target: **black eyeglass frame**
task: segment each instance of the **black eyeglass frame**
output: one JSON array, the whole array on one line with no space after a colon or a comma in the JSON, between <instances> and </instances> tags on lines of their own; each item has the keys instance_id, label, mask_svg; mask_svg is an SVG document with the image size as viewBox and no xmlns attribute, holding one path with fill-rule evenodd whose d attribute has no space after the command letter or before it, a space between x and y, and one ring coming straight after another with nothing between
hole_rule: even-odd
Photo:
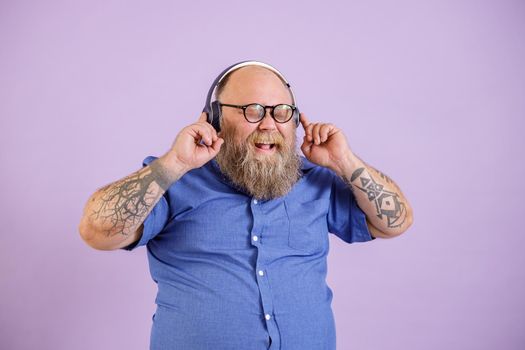
<instances>
[{"instance_id":1,"label":"black eyeglass frame","mask_svg":"<svg viewBox=\"0 0 525 350\"><path fill-rule=\"evenodd\" d=\"M258 123L263 120L266 115L266 109L270 107L270 115L275 122L283 124L288 122L293 117L296 112L297 107L292 105L286 104L279 104L272 106L265 106L261 104L257 103L252 103L245 105L237 105L221 103L219 102L220 107L224 106L236 108L243 110L243 114L247 122L252 123ZM250 106L254 105L258 105L264 108L265 112L259 120L255 121L250 121L246 115L246 109ZM283 105L291 108L292 112L289 118L285 121L278 121L274 116L274 109L279 106L283 106Z\"/></svg>"}]
</instances>

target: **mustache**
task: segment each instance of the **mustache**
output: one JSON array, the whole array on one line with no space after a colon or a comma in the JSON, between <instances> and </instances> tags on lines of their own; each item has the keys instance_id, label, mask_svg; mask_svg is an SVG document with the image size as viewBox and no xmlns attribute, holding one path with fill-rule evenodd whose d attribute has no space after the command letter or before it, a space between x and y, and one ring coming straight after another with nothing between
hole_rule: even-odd
<instances>
[{"instance_id":1,"label":"mustache","mask_svg":"<svg viewBox=\"0 0 525 350\"><path fill-rule=\"evenodd\" d=\"M254 144L259 143L272 143L276 145L277 146L283 146L284 144L284 140L283 136L279 133L278 132L272 133L262 133L258 131L255 131L249 136L247 141Z\"/></svg>"}]
</instances>

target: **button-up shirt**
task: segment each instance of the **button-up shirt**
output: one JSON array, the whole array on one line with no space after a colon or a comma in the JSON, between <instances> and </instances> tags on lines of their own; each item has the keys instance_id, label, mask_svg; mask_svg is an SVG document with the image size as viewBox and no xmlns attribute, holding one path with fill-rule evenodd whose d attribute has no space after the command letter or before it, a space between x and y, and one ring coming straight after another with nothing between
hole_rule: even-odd
<instances>
[{"instance_id":1,"label":"button-up shirt","mask_svg":"<svg viewBox=\"0 0 525 350\"><path fill-rule=\"evenodd\" d=\"M151 350L172 349L254 350L265 349L300 350L335 349L335 325L331 307L332 293L326 282L329 231L348 243L368 241L372 239L366 224L365 214L358 206L350 189L333 171L316 165L301 157L301 178L285 196L269 200L260 200L252 197L235 186L221 171L215 160L188 172L168 189L145 220L142 238L128 250L146 244L151 275L158 286L151 336ZM143 161L144 166L157 158L149 156Z\"/></svg>"}]
</instances>

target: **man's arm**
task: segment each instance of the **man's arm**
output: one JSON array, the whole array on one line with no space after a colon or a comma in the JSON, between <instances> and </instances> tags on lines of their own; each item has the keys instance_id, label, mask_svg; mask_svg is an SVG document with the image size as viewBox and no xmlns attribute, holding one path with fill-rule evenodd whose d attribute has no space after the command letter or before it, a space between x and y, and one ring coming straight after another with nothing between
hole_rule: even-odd
<instances>
[{"instance_id":1,"label":"man's arm","mask_svg":"<svg viewBox=\"0 0 525 350\"><path fill-rule=\"evenodd\" d=\"M201 166L217 155L224 141L218 136L214 128L206 120L206 114L202 113L197 122L184 128L177 136L170 150L164 155L143 168L122 179L108 185L95 192L88 200L79 227L80 235L87 244L96 249L103 250L112 250L125 247L139 240L143 232L143 223L155 205L170 186L188 171Z\"/></svg>"},{"instance_id":2,"label":"man's arm","mask_svg":"<svg viewBox=\"0 0 525 350\"><path fill-rule=\"evenodd\" d=\"M413 222L413 216L412 209L399 187L390 177L366 163L350 152L341 166L339 175L351 189L356 199L359 206L365 213L367 217L367 223L371 234L375 237L388 238L397 236L405 231Z\"/></svg>"},{"instance_id":3,"label":"man's arm","mask_svg":"<svg viewBox=\"0 0 525 350\"><path fill-rule=\"evenodd\" d=\"M331 123L309 123L305 115L301 113L300 119L305 132L303 143L301 149L307 158L312 162L331 169L346 182L352 191L360 208L365 212L369 229L373 237L391 238L403 233L413 222L412 210L405 197L395 182L386 175L362 161L351 150L342 131Z\"/></svg>"},{"instance_id":4,"label":"man's arm","mask_svg":"<svg viewBox=\"0 0 525 350\"><path fill-rule=\"evenodd\" d=\"M125 247L140 239L143 229L143 222L169 186L184 174L183 170L167 166L165 159L159 158L140 170L129 175L96 191L89 199L84 208L84 213L79 226L80 235L86 243L95 249L104 250L111 250Z\"/></svg>"}]
</instances>

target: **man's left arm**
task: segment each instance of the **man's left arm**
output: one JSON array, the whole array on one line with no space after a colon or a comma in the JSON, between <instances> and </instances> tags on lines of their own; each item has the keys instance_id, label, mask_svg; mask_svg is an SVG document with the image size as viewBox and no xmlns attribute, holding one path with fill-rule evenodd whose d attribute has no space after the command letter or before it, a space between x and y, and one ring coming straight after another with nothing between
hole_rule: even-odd
<instances>
[{"instance_id":1,"label":"man's left arm","mask_svg":"<svg viewBox=\"0 0 525 350\"><path fill-rule=\"evenodd\" d=\"M303 113L301 113L301 122L305 131L305 137L301 148L306 157L312 162L331 169L350 187L359 206L366 215L368 227L372 236L384 238L395 237L406 231L413 221L413 212L407 200L396 183L389 177L380 171L367 164L355 155L350 148L342 131L332 124L328 123L309 123Z\"/></svg>"},{"instance_id":2,"label":"man's left arm","mask_svg":"<svg viewBox=\"0 0 525 350\"><path fill-rule=\"evenodd\" d=\"M366 163L349 151L345 159L337 169L333 169L344 181L351 189L356 199L359 206L366 214L368 227L372 235L375 237L387 238L394 237L404 232L413 223L413 218L412 209L399 187L390 177Z\"/></svg>"}]
</instances>

